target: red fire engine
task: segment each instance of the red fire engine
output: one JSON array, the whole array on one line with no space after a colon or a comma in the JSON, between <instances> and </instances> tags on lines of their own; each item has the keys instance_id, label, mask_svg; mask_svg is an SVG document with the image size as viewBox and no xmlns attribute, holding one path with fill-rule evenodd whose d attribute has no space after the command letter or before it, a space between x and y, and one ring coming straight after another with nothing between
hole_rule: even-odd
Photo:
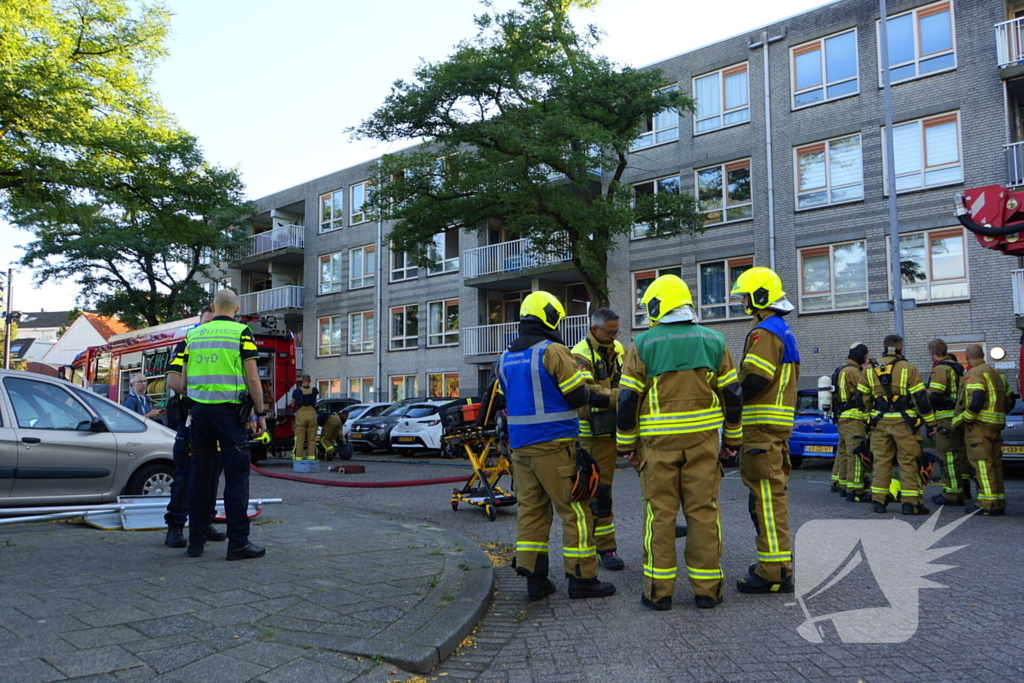
<instances>
[{"instance_id":1,"label":"red fire engine","mask_svg":"<svg viewBox=\"0 0 1024 683\"><path fill-rule=\"evenodd\" d=\"M199 321L198 317L183 320L112 336L107 344L88 348L77 356L72 365L74 382L121 404L130 392L130 376L141 371L148 379L147 392L155 408L163 409L169 396L165 381L166 371L176 345ZM292 449L294 436L294 415L288 407L290 392L296 384L296 359L294 335L285 328L283 316L241 316L240 321L251 326L259 353L258 370L264 389L264 401L271 413L267 420L267 427L272 439L268 445L251 444L252 458L254 462L266 457L268 451L276 453Z\"/></svg>"}]
</instances>

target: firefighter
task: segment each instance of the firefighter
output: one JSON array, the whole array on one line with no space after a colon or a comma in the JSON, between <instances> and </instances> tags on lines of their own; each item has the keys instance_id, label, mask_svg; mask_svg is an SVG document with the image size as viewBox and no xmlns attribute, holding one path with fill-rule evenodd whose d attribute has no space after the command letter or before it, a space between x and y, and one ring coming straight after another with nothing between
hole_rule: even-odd
<instances>
[{"instance_id":1,"label":"firefighter","mask_svg":"<svg viewBox=\"0 0 1024 683\"><path fill-rule=\"evenodd\" d=\"M787 489L791 467L788 443L793 427L800 367L800 357L795 337L784 318L794 308L786 298L780 277L769 268L753 267L741 274L732 288L732 296L741 302L746 313L754 317L746 339L739 375L743 396L743 436L740 454L740 474L749 491L749 510L757 532L757 562L750 566L748 576L738 581L737 590L746 593L791 593L794 589Z\"/></svg>"},{"instance_id":2,"label":"firefighter","mask_svg":"<svg viewBox=\"0 0 1024 683\"><path fill-rule=\"evenodd\" d=\"M318 397L318 390L311 386L311 376L304 373L301 378L301 385L296 387L293 392L290 406L295 412L295 427L293 460L316 460L315 451L317 424L316 404Z\"/></svg>"},{"instance_id":3,"label":"firefighter","mask_svg":"<svg viewBox=\"0 0 1024 683\"><path fill-rule=\"evenodd\" d=\"M324 456L326 460L332 460L337 454L336 449L340 444L342 448L341 457L345 460L346 445L343 430L346 417L343 413L330 412L317 417L318 424L321 428L320 442L324 448Z\"/></svg>"},{"instance_id":4,"label":"firefighter","mask_svg":"<svg viewBox=\"0 0 1024 683\"><path fill-rule=\"evenodd\" d=\"M873 477L871 485L872 511L884 515L889 497L894 461L900 466L902 514L907 515L929 514L930 510L922 504L924 482L919 471L923 456L920 432L922 420L929 426L929 435L934 435L936 425L935 418L919 370L902 355L903 339L898 335L888 335L884 341L884 354L878 366L867 369L858 388L871 402L870 436L870 449L874 456Z\"/></svg>"},{"instance_id":5,"label":"firefighter","mask_svg":"<svg viewBox=\"0 0 1024 683\"><path fill-rule=\"evenodd\" d=\"M516 554L514 565L518 574L526 576L529 600L538 600L556 591L548 578L549 562L548 543L552 518L552 504L562 521L563 558L570 598L605 597L615 593L614 584L598 581L593 517L588 503L599 479L591 458L577 448L579 421L577 410L585 404L604 409L610 405L609 397L591 392L569 349L563 345L558 326L565 314L562 304L549 292L535 291L522 300L518 337L498 359L500 389L506 400L508 437L512 455L518 505Z\"/></svg>"},{"instance_id":6,"label":"firefighter","mask_svg":"<svg viewBox=\"0 0 1024 683\"><path fill-rule=\"evenodd\" d=\"M866 495L865 484L866 475L861 458L854 452L863 446L866 435L867 416L863 409L862 397L857 388L861 382L863 367L867 362L868 347L861 343L855 343L849 349L847 363L837 369L833 376L835 394L833 410L837 418L839 440L833 472L833 488L837 487L848 502L867 502L870 498Z\"/></svg>"},{"instance_id":7,"label":"firefighter","mask_svg":"<svg viewBox=\"0 0 1024 683\"><path fill-rule=\"evenodd\" d=\"M941 339L934 339L927 344L933 365L928 386L928 397L937 421L937 432L935 439L939 457L942 462L942 479L943 493L932 497L932 502L938 505L962 506L965 500L971 498L970 485L970 472L964 442L963 426L953 424L954 411L964 372L963 367L954 356L948 354L947 344Z\"/></svg>"},{"instance_id":8,"label":"firefighter","mask_svg":"<svg viewBox=\"0 0 1024 683\"><path fill-rule=\"evenodd\" d=\"M964 387L955 410L954 423L963 427L968 459L977 476L977 505L964 507L966 515L976 512L983 516L1005 516L1005 501L1001 451L1003 443L1001 432L1004 426L1007 401L1006 381L985 362L984 352L980 345L969 345L966 350L967 363L970 367L963 380Z\"/></svg>"},{"instance_id":9,"label":"firefighter","mask_svg":"<svg viewBox=\"0 0 1024 683\"><path fill-rule=\"evenodd\" d=\"M616 338L619 332L619 316L609 308L598 308L591 316L591 325L586 337L573 347L572 353L591 393L609 396L610 407L606 409L592 409L589 405L579 408L581 445L597 460L600 471L600 481L596 495L592 502L592 510L595 520L595 538L599 564L607 570L624 570L624 562L617 554L612 503L612 487L617 455L615 436L615 405L625 352L624 347Z\"/></svg>"},{"instance_id":10,"label":"firefighter","mask_svg":"<svg viewBox=\"0 0 1024 683\"><path fill-rule=\"evenodd\" d=\"M620 453L638 466L645 511L643 605L656 610L670 610L677 572L675 521L681 506L688 525L685 553L686 570L698 608L712 608L723 599L724 577L720 564L722 544L718 491L723 470L719 459L735 456L741 442L742 393L733 360L722 333L697 324L689 287L675 275L663 275L648 287L641 302L646 306L652 329L638 335L626 357L618 398L617 442ZM718 430L723 429L723 445L720 450Z\"/></svg>"}]
</instances>

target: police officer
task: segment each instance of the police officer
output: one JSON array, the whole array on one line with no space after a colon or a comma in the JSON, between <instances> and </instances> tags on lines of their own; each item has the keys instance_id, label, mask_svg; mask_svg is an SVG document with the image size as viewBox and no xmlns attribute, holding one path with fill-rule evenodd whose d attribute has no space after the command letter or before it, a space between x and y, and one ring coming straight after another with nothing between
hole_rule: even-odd
<instances>
[{"instance_id":1,"label":"police officer","mask_svg":"<svg viewBox=\"0 0 1024 683\"><path fill-rule=\"evenodd\" d=\"M293 456L293 460L315 459L316 434L318 425L317 421L316 404L319 393L317 389L311 386L311 376L304 373L301 378L301 385L296 387L292 394L291 408L295 411L295 428Z\"/></svg>"},{"instance_id":2,"label":"police officer","mask_svg":"<svg viewBox=\"0 0 1024 683\"><path fill-rule=\"evenodd\" d=\"M749 489L749 510L757 532L757 562L749 566L749 575L737 582L737 590L746 593L791 593L794 589L788 510L788 481L791 470L788 441L793 429L800 367L800 357L795 337L784 318L794 308L786 298L780 277L769 268L753 267L741 274L732 288L732 297L740 301L746 313L754 317L746 339L739 375L743 396L743 437L740 458L740 476Z\"/></svg>"},{"instance_id":3,"label":"police officer","mask_svg":"<svg viewBox=\"0 0 1024 683\"><path fill-rule=\"evenodd\" d=\"M675 521L681 506L688 524L685 558L686 570L699 608L712 608L722 600L724 577L720 564L722 545L718 494L722 471L719 458L734 457L741 443L742 394L732 356L721 333L697 324L689 287L675 275L663 275L653 282L642 297L652 328L636 336L626 358L618 396L618 449L638 465L645 510L643 605L656 610L670 610L677 571ZM723 429L723 445L720 451L718 429ZM636 452L637 437L643 446Z\"/></svg>"},{"instance_id":4,"label":"police officer","mask_svg":"<svg viewBox=\"0 0 1024 683\"><path fill-rule=\"evenodd\" d=\"M964 388L959 398L954 419L965 430L964 435L968 459L977 476L977 505L965 507L965 514L976 512L983 516L1005 516L1005 500L1001 449L1003 444L1001 432L1005 425L1006 401L1006 390L1003 378L985 362L984 352L980 345L969 345L966 350L967 361L970 368L964 378Z\"/></svg>"},{"instance_id":5,"label":"police officer","mask_svg":"<svg viewBox=\"0 0 1024 683\"><path fill-rule=\"evenodd\" d=\"M175 549L186 547L187 543L182 530L188 520L188 507L191 472L191 459L189 455L189 430L187 416L191 401L186 399L181 376L181 369L184 361L185 341L181 340L175 347L166 372L166 386L177 394L169 403L168 414L176 420L176 436L172 452L175 471L164 521L168 528L164 544ZM220 472L219 468L211 479L209 518L207 534L207 541L221 542L227 539L227 534L212 525L215 514L215 501ZM207 323L213 316L213 312L205 306L200 315L200 325Z\"/></svg>"},{"instance_id":6,"label":"police officer","mask_svg":"<svg viewBox=\"0 0 1024 683\"><path fill-rule=\"evenodd\" d=\"M898 335L888 335L884 341L884 354L877 367L868 368L865 372L859 390L871 401L870 446L874 457L873 476L871 487L873 512L882 514L886 512L894 461L900 466L902 514L907 515L929 514L930 510L922 504L923 488L926 482L922 481L918 468L922 457L920 429L922 419L926 422L932 435L936 426L935 418L919 370L903 356L903 339Z\"/></svg>"},{"instance_id":7,"label":"police officer","mask_svg":"<svg viewBox=\"0 0 1024 683\"><path fill-rule=\"evenodd\" d=\"M833 377L835 392L833 411L836 416L839 439L833 473L833 488L837 488L848 502L865 502L869 500L865 490L865 473L861 459L854 451L863 446L866 436L867 416L864 412L862 398L857 389L862 380L863 366L867 363L868 347L860 342L850 346L846 363L837 369Z\"/></svg>"},{"instance_id":8,"label":"police officer","mask_svg":"<svg viewBox=\"0 0 1024 683\"><path fill-rule=\"evenodd\" d=\"M550 292L536 291L526 297L521 306L519 336L499 358L497 371L501 390L506 402L508 435L511 449L518 502L517 520L518 524L515 565L517 573L526 577L530 600L538 600L556 591L549 579L549 538L553 507L562 520L563 558L570 598L605 597L615 593L615 585L597 580L596 550L593 538L594 523L588 499L574 500L573 491L578 459L575 444L580 432L577 409L586 404L601 408L609 407L609 397L591 393L569 349L563 345L557 326L565 315L563 305Z\"/></svg>"},{"instance_id":9,"label":"police officer","mask_svg":"<svg viewBox=\"0 0 1024 683\"><path fill-rule=\"evenodd\" d=\"M192 464L189 515L191 519L201 518L210 505L211 480L215 475L218 459L222 461L225 478L224 495L228 540L227 561L264 557L266 549L249 542L249 521L247 517L250 457L245 423L249 416L241 414L244 393L248 390L257 419L257 433L266 432L264 399L257 367L258 352L250 327L232 320L239 310L237 295L230 288L216 292L214 303L214 318L207 324L190 330L187 335L182 374L188 396L195 403L190 417ZM190 557L201 557L207 538L207 525L191 524L187 552Z\"/></svg>"},{"instance_id":10,"label":"police officer","mask_svg":"<svg viewBox=\"0 0 1024 683\"><path fill-rule=\"evenodd\" d=\"M949 355L947 345L942 339L934 339L927 344L933 365L927 390L930 404L934 411L937 423L936 445L942 464L942 479L943 493L932 497L932 502L938 505L961 506L970 496L970 472L964 442L962 425L953 425L954 411L964 372L963 368L954 356Z\"/></svg>"},{"instance_id":11,"label":"police officer","mask_svg":"<svg viewBox=\"0 0 1024 683\"><path fill-rule=\"evenodd\" d=\"M597 460L600 471L600 482L592 506L595 519L595 537L599 565L610 570L623 570L624 562L617 554L612 503L612 487L617 455L615 439L615 406L625 349L616 338L619 332L619 316L609 308L598 308L591 316L591 325L586 337L573 347L572 352L591 392L609 397L610 407L606 409L592 409L589 405L579 408L581 445Z\"/></svg>"}]
</instances>

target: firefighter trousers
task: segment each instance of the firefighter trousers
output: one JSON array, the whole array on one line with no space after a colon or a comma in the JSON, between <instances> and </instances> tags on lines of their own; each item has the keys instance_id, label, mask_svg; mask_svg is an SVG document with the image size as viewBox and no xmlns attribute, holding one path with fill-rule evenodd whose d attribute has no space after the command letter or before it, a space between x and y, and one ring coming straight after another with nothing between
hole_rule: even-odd
<instances>
[{"instance_id":1,"label":"firefighter trousers","mask_svg":"<svg viewBox=\"0 0 1024 683\"><path fill-rule=\"evenodd\" d=\"M515 449L512 456L517 500L517 522L516 567L520 575L547 575L550 528L553 520L552 506L562 521L562 551L566 575L578 578L595 578L597 574L596 549L593 538L594 523L589 500L574 502L571 495L576 473L576 457L573 442L551 441Z\"/></svg>"},{"instance_id":2,"label":"firefighter trousers","mask_svg":"<svg viewBox=\"0 0 1024 683\"><path fill-rule=\"evenodd\" d=\"M1001 430L998 426L976 423L968 430L964 434L968 459L976 474L977 486L976 501L980 508L991 511L1005 509L1005 497L1003 481L1002 446Z\"/></svg>"},{"instance_id":3,"label":"firefighter trousers","mask_svg":"<svg viewBox=\"0 0 1024 683\"><path fill-rule=\"evenodd\" d=\"M331 415L326 421L321 431L320 441L324 448L325 452L333 451L341 438L342 428L341 418L336 415Z\"/></svg>"},{"instance_id":4,"label":"firefighter trousers","mask_svg":"<svg viewBox=\"0 0 1024 683\"><path fill-rule=\"evenodd\" d=\"M611 437L583 438L581 444L597 461L600 472L600 480L596 496L591 503L592 513L595 520L594 536L598 553L617 551L612 503L612 488L617 458L617 449L615 437Z\"/></svg>"},{"instance_id":5,"label":"firefighter trousers","mask_svg":"<svg viewBox=\"0 0 1024 683\"><path fill-rule=\"evenodd\" d=\"M316 409L310 406L303 406L296 411L295 420L295 429L293 459L297 460L315 459L316 434L318 425Z\"/></svg>"},{"instance_id":6,"label":"firefighter trousers","mask_svg":"<svg viewBox=\"0 0 1024 683\"><path fill-rule=\"evenodd\" d=\"M941 462L943 494L949 501L957 503L962 502L964 498L969 497L969 486L963 486L970 481L970 467L967 456L964 440L964 430L962 426L953 427L951 419L943 419L938 421L938 430L935 437L938 457Z\"/></svg>"},{"instance_id":7,"label":"firefighter trousers","mask_svg":"<svg viewBox=\"0 0 1024 683\"><path fill-rule=\"evenodd\" d=\"M792 431L791 427L759 424L745 425L743 427L743 442L740 455L740 471L742 480L750 490L748 506L757 534L756 540L758 564L756 573L767 581L778 583L785 577L792 576L792 549L789 529L788 506L788 482L791 466L787 441Z\"/></svg>"},{"instance_id":8,"label":"firefighter trousers","mask_svg":"<svg viewBox=\"0 0 1024 683\"><path fill-rule=\"evenodd\" d=\"M841 488L856 494L863 493L865 489L865 474L863 464L859 456L854 453L854 449L861 445L865 438L866 425L864 421L850 418L839 418L837 426L839 437L836 459L841 462L840 466L842 478L839 484Z\"/></svg>"},{"instance_id":9,"label":"firefighter trousers","mask_svg":"<svg viewBox=\"0 0 1024 683\"><path fill-rule=\"evenodd\" d=\"M675 530L676 519L681 506L688 526L684 555L686 572L695 595L704 595L716 600L723 596L724 576L720 564L722 541L718 500L722 469L718 456L719 440L716 432L710 432L707 438L684 450L661 450L644 443L640 465L640 484L644 507L644 595L653 602L673 594L678 569Z\"/></svg>"},{"instance_id":10,"label":"firefighter trousers","mask_svg":"<svg viewBox=\"0 0 1024 683\"><path fill-rule=\"evenodd\" d=\"M898 466L901 491L901 502L921 505L923 493L923 483L920 479L917 460L922 453L922 447L919 437L902 418L883 418L877 424L871 434L871 450L874 456L873 473L871 487L872 501L885 504L890 491L894 465Z\"/></svg>"}]
</instances>

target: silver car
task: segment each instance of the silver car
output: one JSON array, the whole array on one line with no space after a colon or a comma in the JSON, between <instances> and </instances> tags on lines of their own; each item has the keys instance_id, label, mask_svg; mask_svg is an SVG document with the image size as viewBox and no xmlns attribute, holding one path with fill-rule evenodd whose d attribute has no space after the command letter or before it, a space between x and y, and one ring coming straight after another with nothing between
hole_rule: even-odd
<instances>
[{"instance_id":1,"label":"silver car","mask_svg":"<svg viewBox=\"0 0 1024 683\"><path fill-rule=\"evenodd\" d=\"M1024 461L1024 421L1022 421L1021 406L1022 402L1018 399L1015 405L1006 416L1006 424L1001 434L1003 441L1002 455L1004 461Z\"/></svg>"},{"instance_id":2,"label":"silver car","mask_svg":"<svg viewBox=\"0 0 1024 683\"><path fill-rule=\"evenodd\" d=\"M174 473L172 452L175 433L158 423L144 418L96 394L65 381L27 372L0 370L0 507L102 503L114 501L118 495L167 494Z\"/></svg>"}]
</instances>

